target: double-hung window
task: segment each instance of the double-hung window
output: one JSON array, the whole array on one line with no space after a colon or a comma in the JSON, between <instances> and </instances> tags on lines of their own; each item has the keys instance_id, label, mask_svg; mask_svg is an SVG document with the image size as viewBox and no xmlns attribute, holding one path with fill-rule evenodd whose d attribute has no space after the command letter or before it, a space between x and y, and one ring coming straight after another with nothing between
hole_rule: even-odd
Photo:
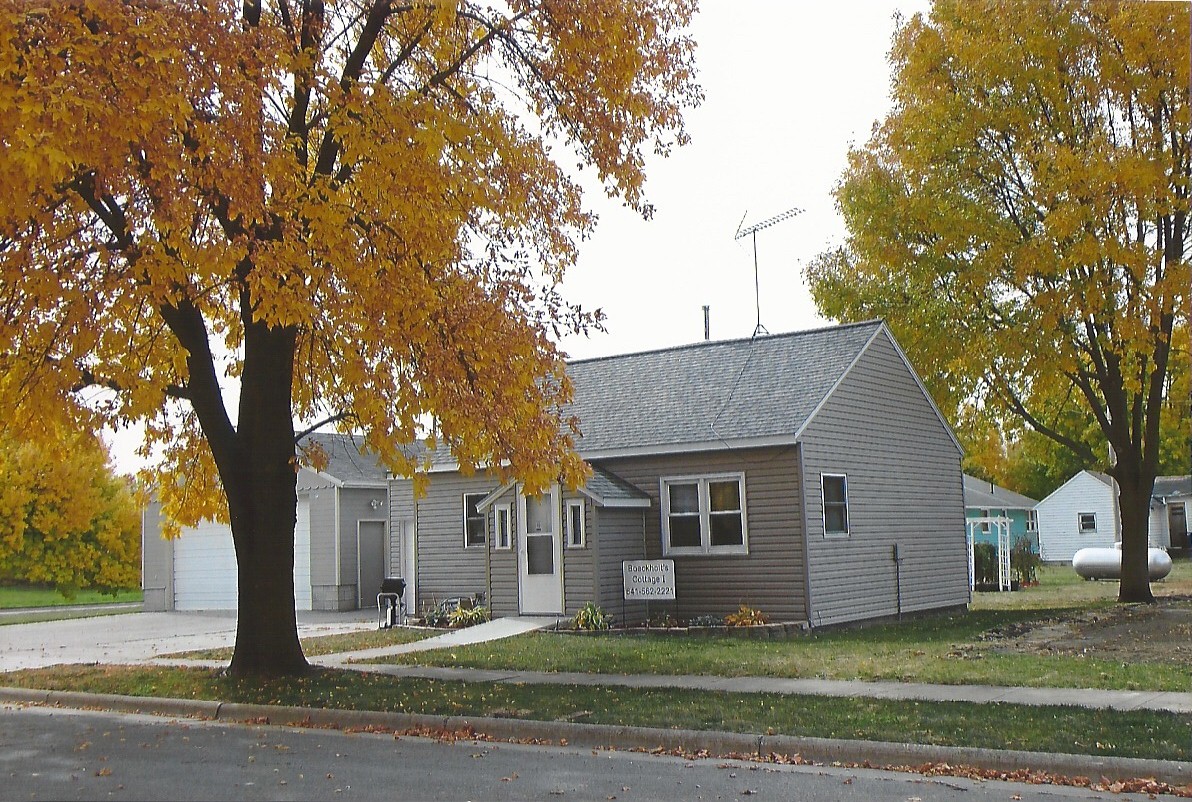
<instances>
[{"instance_id":1,"label":"double-hung window","mask_svg":"<svg viewBox=\"0 0 1192 802\"><path fill-rule=\"evenodd\" d=\"M463 495L463 522L465 547L478 547L486 544L486 522L484 512L477 509L477 504L486 497L487 493L472 493Z\"/></svg>"},{"instance_id":2,"label":"double-hung window","mask_svg":"<svg viewBox=\"0 0 1192 802\"><path fill-rule=\"evenodd\" d=\"M745 503L744 473L706 476L663 478L661 483L663 554L747 554L748 548Z\"/></svg>"},{"instance_id":3,"label":"double-hung window","mask_svg":"<svg viewBox=\"0 0 1192 802\"><path fill-rule=\"evenodd\" d=\"M1080 512L1078 516L1079 532L1083 534L1088 533L1096 533L1097 527L1096 514L1091 512Z\"/></svg>"},{"instance_id":4,"label":"double-hung window","mask_svg":"<svg viewBox=\"0 0 1192 802\"><path fill-rule=\"evenodd\" d=\"M848 536L850 532L849 523L847 484L846 475L826 474L821 474L821 482L824 531L825 537L839 537Z\"/></svg>"}]
</instances>

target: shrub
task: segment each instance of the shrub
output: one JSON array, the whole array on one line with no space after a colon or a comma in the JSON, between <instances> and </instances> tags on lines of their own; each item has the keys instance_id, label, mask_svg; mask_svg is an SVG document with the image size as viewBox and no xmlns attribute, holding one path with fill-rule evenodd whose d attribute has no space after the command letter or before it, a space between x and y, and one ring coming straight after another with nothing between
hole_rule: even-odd
<instances>
[{"instance_id":1,"label":"shrub","mask_svg":"<svg viewBox=\"0 0 1192 802\"><path fill-rule=\"evenodd\" d=\"M669 612L660 612L650 617L647 621L647 626L655 628L673 628L681 626L681 622Z\"/></svg>"},{"instance_id":2,"label":"shrub","mask_svg":"<svg viewBox=\"0 0 1192 802\"><path fill-rule=\"evenodd\" d=\"M724 619L719 616L708 614L703 614L694 617L689 621L689 625L699 627L720 626L724 626Z\"/></svg>"},{"instance_id":3,"label":"shrub","mask_svg":"<svg viewBox=\"0 0 1192 802\"><path fill-rule=\"evenodd\" d=\"M1011 551L1011 568L1013 577L1023 586L1038 583L1037 570L1042 563L1041 557L1033 550L1031 541L1025 537L1019 537L1015 542Z\"/></svg>"},{"instance_id":4,"label":"shrub","mask_svg":"<svg viewBox=\"0 0 1192 802\"><path fill-rule=\"evenodd\" d=\"M977 585L996 585L998 580L997 549L995 545L988 543L976 543L973 550L974 558L974 580Z\"/></svg>"},{"instance_id":5,"label":"shrub","mask_svg":"<svg viewBox=\"0 0 1192 802\"><path fill-rule=\"evenodd\" d=\"M742 604L738 611L725 616L724 620L724 624L731 627L743 627L763 625L769 622L768 617L761 611Z\"/></svg>"},{"instance_id":6,"label":"shrub","mask_svg":"<svg viewBox=\"0 0 1192 802\"><path fill-rule=\"evenodd\" d=\"M482 623L489 620L489 614L487 608L481 605L477 605L471 607L459 606L448 614L448 626L455 628L462 628L471 626Z\"/></svg>"},{"instance_id":7,"label":"shrub","mask_svg":"<svg viewBox=\"0 0 1192 802\"><path fill-rule=\"evenodd\" d=\"M571 621L576 629L592 631L610 629L612 621L612 616L608 614L600 607L593 602L588 602L579 609Z\"/></svg>"}]
</instances>

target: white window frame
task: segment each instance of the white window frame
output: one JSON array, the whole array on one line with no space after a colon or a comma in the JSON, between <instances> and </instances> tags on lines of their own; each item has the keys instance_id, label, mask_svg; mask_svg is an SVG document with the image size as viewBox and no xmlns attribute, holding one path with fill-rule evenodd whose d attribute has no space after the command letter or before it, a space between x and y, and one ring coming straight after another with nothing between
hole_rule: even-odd
<instances>
[{"instance_id":1,"label":"white window frame","mask_svg":"<svg viewBox=\"0 0 1192 802\"><path fill-rule=\"evenodd\" d=\"M487 516L480 510L478 516L483 522L481 530L481 541L474 543L469 542L469 532L468 527L470 519L468 499L473 496L477 503L485 498L488 494L484 492L462 494L461 504L462 508L461 512L464 549L484 548L488 545ZM471 506L475 506L475 502Z\"/></svg>"},{"instance_id":2,"label":"white window frame","mask_svg":"<svg viewBox=\"0 0 1192 802\"><path fill-rule=\"evenodd\" d=\"M512 503L502 503L493 506L494 542L494 549L501 550L512 550L513 544L513 530Z\"/></svg>"},{"instance_id":3,"label":"white window frame","mask_svg":"<svg viewBox=\"0 0 1192 802\"><path fill-rule=\"evenodd\" d=\"M851 520L847 474L839 473L820 473L821 507L821 522L825 539L847 538L851 536ZM824 487L826 478L841 479L843 483L844 499L844 530L828 530L827 517L826 513L828 504L825 496Z\"/></svg>"},{"instance_id":4,"label":"white window frame","mask_svg":"<svg viewBox=\"0 0 1192 802\"><path fill-rule=\"evenodd\" d=\"M1078 533L1083 535L1086 534L1096 534L1098 530L1096 512L1077 512ZM1086 516L1090 517L1092 521L1092 528L1084 527L1084 520Z\"/></svg>"},{"instance_id":5,"label":"white window frame","mask_svg":"<svg viewBox=\"0 0 1192 802\"><path fill-rule=\"evenodd\" d=\"M565 503L563 526L565 535L564 546L569 549L581 549L586 547L586 506L583 499L569 499ZM573 516L573 510L578 510L578 526L578 531L572 526Z\"/></svg>"},{"instance_id":6,"label":"white window frame","mask_svg":"<svg viewBox=\"0 0 1192 802\"><path fill-rule=\"evenodd\" d=\"M700 556L745 555L749 553L748 526L745 474L740 472L660 477L662 551L664 556L696 555ZM709 485L713 482L737 481L740 504L739 514L741 518L742 541L741 545L723 546L711 546L711 518ZM696 484L698 489L701 546L671 547L670 542L670 502L669 485Z\"/></svg>"},{"instance_id":7,"label":"white window frame","mask_svg":"<svg viewBox=\"0 0 1192 802\"><path fill-rule=\"evenodd\" d=\"M1037 510L1029 509L1025 511L1027 516L1026 525L1026 530L1029 532L1038 532L1038 515Z\"/></svg>"},{"instance_id":8,"label":"white window frame","mask_svg":"<svg viewBox=\"0 0 1192 802\"><path fill-rule=\"evenodd\" d=\"M991 511L988 509L980 509L980 518L984 519L980 525L980 529L983 534L989 534L991 531L991 525L989 521ZM847 494L846 496L846 511L847 509Z\"/></svg>"}]
</instances>

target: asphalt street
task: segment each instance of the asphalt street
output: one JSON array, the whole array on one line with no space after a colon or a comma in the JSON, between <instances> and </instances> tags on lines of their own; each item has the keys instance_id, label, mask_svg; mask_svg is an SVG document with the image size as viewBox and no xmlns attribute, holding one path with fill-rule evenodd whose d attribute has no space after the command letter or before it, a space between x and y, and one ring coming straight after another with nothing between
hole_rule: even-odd
<instances>
[{"instance_id":1,"label":"asphalt street","mask_svg":"<svg viewBox=\"0 0 1192 802\"><path fill-rule=\"evenodd\" d=\"M417 800L791 800L933 802L940 800L1128 800L1146 797L1095 792L1084 789L950 778L928 778L906 773L824 767L766 765L722 759L695 760L638 753L458 740L449 742L379 733L347 733L335 730L230 724L132 714L0 705L0 795L3 799L230 800Z\"/></svg>"}]
</instances>

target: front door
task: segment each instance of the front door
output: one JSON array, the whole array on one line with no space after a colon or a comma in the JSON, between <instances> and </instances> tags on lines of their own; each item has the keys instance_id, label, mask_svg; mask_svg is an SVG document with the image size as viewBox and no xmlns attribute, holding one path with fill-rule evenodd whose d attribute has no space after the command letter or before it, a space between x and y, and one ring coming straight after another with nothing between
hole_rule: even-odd
<instances>
[{"instance_id":1,"label":"front door","mask_svg":"<svg viewBox=\"0 0 1192 802\"><path fill-rule=\"evenodd\" d=\"M1179 502L1168 505L1170 542L1170 546L1174 548L1187 548L1189 544L1186 510L1185 503Z\"/></svg>"},{"instance_id":2,"label":"front door","mask_svg":"<svg viewBox=\"0 0 1192 802\"><path fill-rule=\"evenodd\" d=\"M563 600L561 517L558 488L554 487L549 491L538 496L528 498L522 493L518 493L518 565L520 613L525 614L563 614Z\"/></svg>"}]
</instances>

